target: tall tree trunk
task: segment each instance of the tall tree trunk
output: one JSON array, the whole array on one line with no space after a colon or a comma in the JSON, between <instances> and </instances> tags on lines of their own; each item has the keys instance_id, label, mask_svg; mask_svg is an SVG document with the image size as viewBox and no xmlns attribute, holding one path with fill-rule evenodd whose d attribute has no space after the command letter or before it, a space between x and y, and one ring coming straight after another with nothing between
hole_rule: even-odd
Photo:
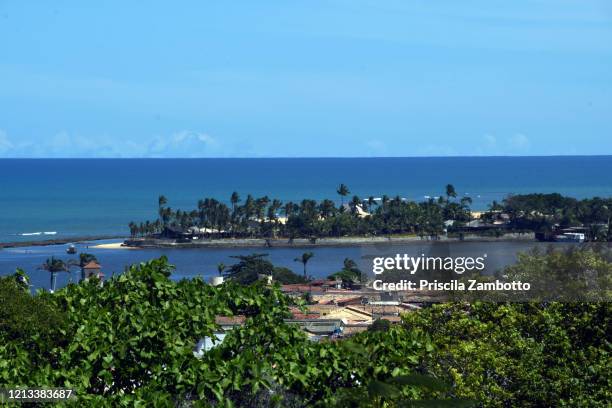
<instances>
[{"instance_id":1,"label":"tall tree trunk","mask_svg":"<svg viewBox=\"0 0 612 408\"><path fill-rule=\"evenodd\" d=\"M56 284L56 277L57 273L55 272L51 272L50 283L50 287L51 291L55 292Z\"/></svg>"}]
</instances>

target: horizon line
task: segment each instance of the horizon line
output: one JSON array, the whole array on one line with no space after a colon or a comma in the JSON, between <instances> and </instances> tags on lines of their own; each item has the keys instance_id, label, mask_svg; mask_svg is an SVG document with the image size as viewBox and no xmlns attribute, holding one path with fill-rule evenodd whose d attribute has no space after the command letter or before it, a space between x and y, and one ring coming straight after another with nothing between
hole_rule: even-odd
<instances>
[{"instance_id":1,"label":"horizon line","mask_svg":"<svg viewBox=\"0 0 612 408\"><path fill-rule=\"evenodd\" d=\"M144 157L140 156L126 157L90 157L86 156L72 157L0 157L0 160L198 160L209 159L216 160L259 159L398 159L457 158L543 158L566 157L612 157L612 153L608 154L575 154L529 155L442 155L438 156L434 155L430 156L237 156L189 157L174 156L166 157Z\"/></svg>"}]
</instances>

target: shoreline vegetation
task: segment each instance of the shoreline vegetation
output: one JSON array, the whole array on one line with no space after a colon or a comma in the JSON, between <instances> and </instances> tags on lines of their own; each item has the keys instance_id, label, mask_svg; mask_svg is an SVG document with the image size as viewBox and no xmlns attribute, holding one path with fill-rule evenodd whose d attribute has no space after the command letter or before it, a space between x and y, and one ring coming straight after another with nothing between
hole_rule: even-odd
<instances>
[{"instance_id":1,"label":"shoreline vegetation","mask_svg":"<svg viewBox=\"0 0 612 408\"><path fill-rule=\"evenodd\" d=\"M205 198L198 201L196 210L172 209L164 195L158 197L158 218L152 221L129 222L129 238L124 235L106 235L59 238L49 240L0 243L0 248L54 245L95 241L107 239L125 239L123 246L112 244L96 244L97 248L205 248L354 246L384 244L405 244L436 241L529 241L612 242L612 198L592 198L580 200L555 193L539 194L509 195L500 202L493 201L485 211L472 211L470 197L459 198L452 184L445 185L445 194L419 202L408 200L399 196L392 198L388 196L361 198L354 195L349 201L350 189L342 183L336 192L340 198L340 204L330 199L316 200L305 199L298 203L249 195L243 200L237 192L232 193L228 205L214 198Z\"/></svg>"},{"instance_id":2,"label":"shoreline vegetation","mask_svg":"<svg viewBox=\"0 0 612 408\"><path fill-rule=\"evenodd\" d=\"M330 247L359 246L385 244L397 245L442 242L462 242L531 241L535 239L533 233L524 233L520 234L509 234L499 237L471 236L463 238L442 236L435 239L422 238L418 236L361 237L340 237L320 238L315 241L305 238L298 238L290 241L286 239L242 238L217 238L184 242L178 242L174 240L162 239L144 239L128 240L119 247L126 248L248 248L281 248ZM116 245L111 248L116 249Z\"/></svg>"},{"instance_id":3,"label":"shoreline vegetation","mask_svg":"<svg viewBox=\"0 0 612 408\"><path fill-rule=\"evenodd\" d=\"M399 196L392 198L388 196L362 198L355 195L349 200L350 188L341 183L336 192L340 199L340 204L330 199L317 200L303 199L300 203L249 195L243 200L238 192L233 192L227 204L214 198L199 199L195 210L174 209L168 205L168 200L163 194L158 197L158 219L129 223L130 237L124 244L135 247L151 247L286 246L355 245L389 242L406 243L415 241L460 240L536 239L541 241L600 242L612 242L612 198L593 198L579 200L556 193L542 194L509 195L500 202L493 201L485 212L471 211L472 199L468 196L459 198L454 186L447 183L444 194L419 202L408 200Z\"/></svg>"}]
</instances>

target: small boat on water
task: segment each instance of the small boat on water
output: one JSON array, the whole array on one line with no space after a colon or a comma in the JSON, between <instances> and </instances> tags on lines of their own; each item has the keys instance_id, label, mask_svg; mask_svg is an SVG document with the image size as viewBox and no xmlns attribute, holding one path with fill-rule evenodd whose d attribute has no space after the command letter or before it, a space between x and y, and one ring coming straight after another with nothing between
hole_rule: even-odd
<instances>
[{"instance_id":1,"label":"small boat on water","mask_svg":"<svg viewBox=\"0 0 612 408\"><path fill-rule=\"evenodd\" d=\"M72 244L70 244L66 250L67 253L70 254L76 254L77 252L77 251L76 247Z\"/></svg>"}]
</instances>

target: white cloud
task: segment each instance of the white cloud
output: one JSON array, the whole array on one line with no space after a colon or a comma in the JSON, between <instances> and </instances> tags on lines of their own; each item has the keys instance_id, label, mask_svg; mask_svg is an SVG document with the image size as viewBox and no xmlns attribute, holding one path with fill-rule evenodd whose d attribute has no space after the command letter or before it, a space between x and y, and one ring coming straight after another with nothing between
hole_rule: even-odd
<instances>
[{"instance_id":1,"label":"white cloud","mask_svg":"<svg viewBox=\"0 0 612 408\"><path fill-rule=\"evenodd\" d=\"M211 136L205 133L186 130L174 133L168 136L160 136L153 138L151 142L139 143L134 140L95 136L95 138L61 131L52 136L39 141L18 139L18 143L10 139L6 132L0 130L0 157L13 157L17 158L36 157L58 158L63 157L71 158L76 157L98 158L105 157L210 157L218 153L218 142Z\"/></svg>"},{"instance_id":2,"label":"white cloud","mask_svg":"<svg viewBox=\"0 0 612 408\"><path fill-rule=\"evenodd\" d=\"M497 140L496 137L490 134L486 134L484 137L485 145L485 147L490 149L495 148L496 148L497 144Z\"/></svg>"},{"instance_id":3,"label":"white cloud","mask_svg":"<svg viewBox=\"0 0 612 408\"><path fill-rule=\"evenodd\" d=\"M528 137L525 134L517 133L511 136L496 136L492 134L485 134L482 138L482 142L475 147L474 153L477 155L517 155L526 154L530 151L531 143Z\"/></svg>"},{"instance_id":4,"label":"white cloud","mask_svg":"<svg viewBox=\"0 0 612 408\"><path fill-rule=\"evenodd\" d=\"M366 146L370 151L369 153L373 155L381 155L386 153L387 149L387 147L385 143L378 139L373 139L366 142Z\"/></svg>"},{"instance_id":5,"label":"white cloud","mask_svg":"<svg viewBox=\"0 0 612 408\"><path fill-rule=\"evenodd\" d=\"M160 136L154 139L148 146L145 156L158 157L195 157L210 156L217 146L217 141L211 136L205 133L185 130L167 136Z\"/></svg>"},{"instance_id":6,"label":"white cloud","mask_svg":"<svg viewBox=\"0 0 612 408\"><path fill-rule=\"evenodd\" d=\"M514 134L509 140L509 143L512 148L519 150L525 150L529 148L530 146L530 142L528 138L523 134Z\"/></svg>"},{"instance_id":7,"label":"white cloud","mask_svg":"<svg viewBox=\"0 0 612 408\"><path fill-rule=\"evenodd\" d=\"M13 145L11 141L9 139L5 131L1 130L0 131L0 154L2 154L13 149Z\"/></svg>"}]
</instances>

